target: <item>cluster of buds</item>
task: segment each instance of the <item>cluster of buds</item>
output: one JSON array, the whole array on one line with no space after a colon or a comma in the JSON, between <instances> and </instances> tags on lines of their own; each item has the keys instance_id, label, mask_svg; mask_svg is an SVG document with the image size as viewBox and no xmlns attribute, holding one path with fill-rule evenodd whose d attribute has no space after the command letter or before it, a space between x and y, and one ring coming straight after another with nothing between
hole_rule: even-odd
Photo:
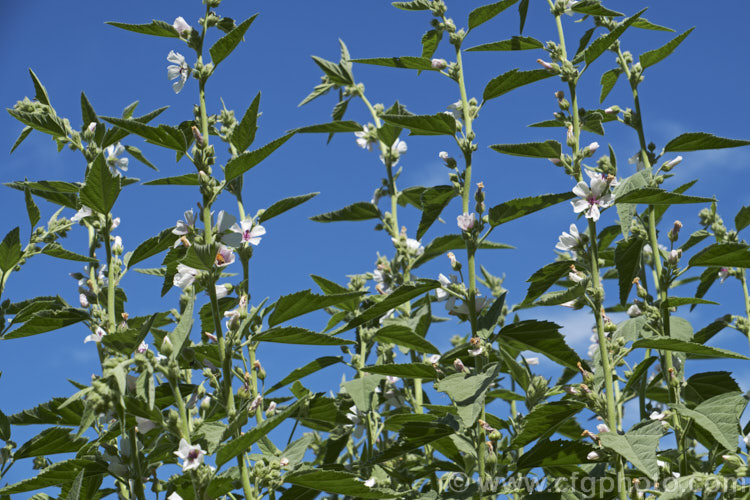
<instances>
[{"instance_id":1,"label":"cluster of buds","mask_svg":"<svg viewBox=\"0 0 750 500\"><path fill-rule=\"evenodd\" d=\"M555 92L555 98L557 99L559 108L563 111L567 111L569 109L570 105L569 101L565 98L565 94L564 91L560 90Z\"/></svg>"}]
</instances>

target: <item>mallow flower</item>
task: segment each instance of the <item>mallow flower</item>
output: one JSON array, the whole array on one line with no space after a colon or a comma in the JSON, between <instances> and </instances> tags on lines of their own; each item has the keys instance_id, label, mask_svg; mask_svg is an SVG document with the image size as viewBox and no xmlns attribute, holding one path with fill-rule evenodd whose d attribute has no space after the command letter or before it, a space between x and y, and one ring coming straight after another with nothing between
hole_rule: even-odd
<instances>
[{"instance_id":1,"label":"mallow flower","mask_svg":"<svg viewBox=\"0 0 750 500\"><path fill-rule=\"evenodd\" d=\"M355 132L356 142L358 146L371 152L376 141L371 135L372 131L369 125L364 125L363 130L358 132Z\"/></svg>"},{"instance_id":2,"label":"mallow flower","mask_svg":"<svg viewBox=\"0 0 750 500\"><path fill-rule=\"evenodd\" d=\"M119 157L125 153L125 148L118 141L117 143L109 146L105 149L106 157L107 155L106 162L112 174L116 176L122 176L120 170L127 171L129 162L128 158L121 158Z\"/></svg>"},{"instance_id":3,"label":"mallow flower","mask_svg":"<svg viewBox=\"0 0 750 500\"><path fill-rule=\"evenodd\" d=\"M106 334L105 330L98 326L97 326L94 332L89 335L84 339L84 344L92 341L96 343L100 343Z\"/></svg>"},{"instance_id":4,"label":"mallow flower","mask_svg":"<svg viewBox=\"0 0 750 500\"><path fill-rule=\"evenodd\" d=\"M82 205L82 206L70 220L75 223L83 219L92 215L92 209L84 205Z\"/></svg>"},{"instance_id":5,"label":"mallow flower","mask_svg":"<svg viewBox=\"0 0 750 500\"><path fill-rule=\"evenodd\" d=\"M215 258L215 264L219 267L223 267L227 266L231 264L235 261L235 255L232 249L224 245L220 244Z\"/></svg>"},{"instance_id":6,"label":"mallow flower","mask_svg":"<svg viewBox=\"0 0 750 500\"><path fill-rule=\"evenodd\" d=\"M179 287L184 290L188 286L192 285L199 272L198 270L189 266L182 264L178 264L177 268L177 272L173 279L173 285Z\"/></svg>"},{"instance_id":7,"label":"mallow flower","mask_svg":"<svg viewBox=\"0 0 750 500\"><path fill-rule=\"evenodd\" d=\"M184 86L190 73L190 69L186 62L184 57L179 53L172 51L168 55L167 60L173 64L168 66L167 71L168 80L178 80L173 83L173 89L175 93L179 93Z\"/></svg>"},{"instance_id":8,"label":"mallow flower","mask_svg":"<svg viewBox=\"0 0 750 500\"><path fill-rule=\"evenodd\" d=\"M406 153L408 148L406 142L399 139L396 140L391 147L391 155L393 158L393 162L391 166L395 166L398 162L400 155ZM383 155L380 155L380 159L385 165L385 159Z\"/></svg>"},{"instance_id":9,"label":"mallow flower","mask_svg":"<svg viewBox=\"0 0 750 500\"><path fill-rule=\"evenodd\" d=\"M590 180L590 187L583 181L578 182L572 191L580 198L571 202L575 213L579 213L584 212L585 216L596 222L600 216L600 210L611 206L614 202L614 196L608 191L609 186L608 181L598 176Z\"/></svg>"},{"instance_id":10,"label":"mallow flower","mask_svg":"<svg viewBox=\"0 0 750 500\"><path fill-rule=\"evenodd\" d=\"M464 213L457 216L457 224L459 228L463 231L467 232L471 230L474 226L476 221L474 212L470 213Z\"/></svg>"},{"instance_id":11,"label":"mallow flower","mask_svg":"<svg viewBox=\"0 0 750 500\"><path fill-rule=\"evenodd\" d=\"M205 454L200 445L190 445L183 437L180 441L178 450L173 453L178 457L183 460L182 466L183 472L192 469L197 469L203 461L203 457Z\"/></svg>"},{"instance_id":12,"label":"mallow flower","mask_svg":"<svg viewBox=\"0 0 750 500\"><path fill-rule=\"evenodd\" d=\"M183 236L189 233L190 229L194 227L196 218L192 208L188 211L184 212L185 221L177 221L176 226L171 232L176 235Z\"/></svg>"},{"instance_id":13,"label":"mallow flower","mask_svg":"<svg viewBox=\"0 0 750 500\"><path fill-rule=\"evenodd\" d=\"M252 218L247 218L238 223L233 224L230 228L231 231L241 235L243 243L249 243L257 246L261 240L261 236L265 235L266 231L264 227L260 225L254 225Z\"/></svg>"},{"instance_id":14,"label":"mallow flower","mask_svg":"<svg viewBox=\"0 0 750 500\"><path fill-rule=\"evenodd\" d=\"M182 36L187 33L189 33L193 28L187 23L183 17L179 16L174 21L172 27Z\"/></svg>"},{"instance_id":15,"label":"mallow flower","mask_svg":"<svg viewBox=\"0 0 750 500\"><path fill-rule=\"evenodd\" d=\"M580 234L575 224L571 224L569 229L570 233L564 232L559 236L559 240L555 248L562 251L569 251L574 252L581 247L582 241Z\"/></svg>"}]
</instances>

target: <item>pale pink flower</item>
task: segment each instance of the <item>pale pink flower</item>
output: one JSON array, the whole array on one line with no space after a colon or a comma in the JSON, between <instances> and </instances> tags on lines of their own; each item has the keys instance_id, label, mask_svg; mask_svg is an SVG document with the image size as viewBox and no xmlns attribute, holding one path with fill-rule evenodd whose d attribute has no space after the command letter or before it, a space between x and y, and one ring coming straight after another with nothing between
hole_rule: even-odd
<instances>
[{"instance_id":1,"label":"pale pink flower","mask_svg":"<svg viewBox=\"0 0 750 500\"><path fill-rule=\"evenodd\" d=\"M83 219L92 215L92 209L84 205L83 205L70 220L75 223Z\"/></svg>"},{"instance_id":2,"label":"pale pink flower","mask_svg":"<svg viewBox=\"0 0 750 500\"><path fill-rule=\"evenodd\" d=\"M190 445L183 437L180 441L178 451L172 452L178 457L183 460L182 466L183 472L192 469L197 469L203 461L203 457L206 452L202 449L200 445Z\"/></svg>"},{"instance_id":3,"label":"pale pink flower","mask_svg":"<svg viewBox=\"0 0 750 500\"><path fill-rule=\"evenodd\" d=\"M220 244L218 250L215 260L216 267L225 267L231 264L235 261L235 255L232 249L224 245Z\"/></svg>"},{"instance_id":4,"label":"pale pink flower","mask_svg":"<svg viewBox=\"0 0 750 500\"><path fill-rule=\"evenodd\" d=\"M190 71L190 69L185 60L184 56L171 50L166 59L173 64L168 66L167 71L168 80L178 80L173 83L173 89L175 93L179 93L182 89L188 78Z\"/></svg>"},{"instance_id":5,"label":"pale pink flower","mask_svg":"<svg viewBox=\"0 0 750 500\"><path fill-rule=\"evenodd\" d=\"M726 267L722 267L718 273L718 277L720 278L720 282L723 283L729 276L729 271Z\"/></svg>"},{"instance_id":6,"label":"pale pink flower","mask_svg":"<svg viewBox=\"0 0 750 500\"><path fill-rule=\"evenodd\" d=\"M147 350L148 352L149 348L148 344L144 341L142 341L139 345L137 349L137 352L141 354L144 354Z\"/></svg>"},{"instance_id":7,"label":"pale pink flower","mask_svg":"<svg viewBox=\"0 0 750 500\"><path fill-rule=\"evenodd\" d=\"M562 251L574 251L580 248L582 243L581 237L576 225L575 224L571 224L569 229L570 233L564 232L559 236L559 240L555 248Z\"/></svg>"},{"instance_id":8,"label":"pale pink flower","mask_svg":"<svg viewBox=\"0 0 750 500\"><path fill-rule=\"evenodd\" d=\"M431 66L433 69L440 70L445 69L447 66L447 61L444 59L432 59L431 62Z\"/></svg>"},{"instance_id":9,"label":"pale pink flower","mask_svg":"<svg viewBox=\"0 0 750 500\"><path fill-rule=\"evenodd\" d=\"M584 212L586 217L592 219L595 223L600 218L600 210L611 206L614 202L614 196L608 191L609 185L605 179L599 178L592 178L590 182L590 187L585 182L581 181L572 189L573 193L577 195L579 199L571 202L575 213L579 213Z\"/></svg>"},{"instance_id":10,"label":"pale pink flower","mask_svg":"<svg viewBox=\"0 0 750 500\"><path fill-rule=\"evenodd\" d=\"M156 423L148 419L136 416L135 419L136 419L137 429L140 434L147 434L151 430L156 427Z\"/></svg>"},{"instance_id":11,"label":"pale pink flower","mask_svg":"<svg viewBox=\"0 0 750 500\"><path fill-rule=\"evenodd\" d=\"M239 224L236 223L230 227L230 231L241 234L243 243L249 243L257 246L261 240L261 236L265 235L266 231L264 227L260 225L254 225L252 218L242 220Z\"/></svg>"},{"instance_id":12,"label":"pale pink flower","mask_svg":"<svg viewBox=\"0 0 750 500\"><path fill-rule=\"evenodd\" d=\"M475 220L475 213L464 213L457 216L457 224L460 229L467 232L471 230L474 226L476 221Z\"/></svg>"},{"instance_id":13,"label":"pale pink flower","mask_svg":"<svg viewBox=\"0 0 750 500\"><path fill-rule=\"evenodd\" d=\"M537 59L537 63L538 63L544 68L548 70L553 70L555 69L550 63L545 61L541 59Z\"/></svg>"},{"instance_id":14,"label":"pale pink flower","mask_svg":"<svg viewBox=\"0 0 750 500\"><path fill-rule=\"evenodd\" d=\"M187 33L189 33L193 28L186 22L184 18L180 16L175 19L173 23L173 28L182 36Z\"/></svg>"},{"instance_id":15,"label":"pale pink flower","mask_svg":"<svg viewBox=\"0 0 750 500\"><path fill-rule=\"evenodd\" d=\"M84 343L92 342L98 343L102 341L103 337L107 334L105 330L98 326L97 325L94 332L89 335L84 339Z\"/></svg>"},{"instance_id":16,"label":"pale pink flower","mask_svg":"<svg viewBox=\"0 0 750 500\"><path fill-rule=\"evenodd\" d=\"M193 284L194 280L198 276L199 272L198 270L189 266L182 264L178 264L177 268L177 272L173 279L173 285L179 287L184 290L184 289Z\"/></svg>"},{"instance_id":17,"label":"pale pink flower","mask_svg":"<svg viewBox=\"0 0 750 500\"><path fill-rule=\"evenodd\" d=\"M597 431L600 433L610 432L610 430L608 426L605 423L601 423L597 425Z\"/></svg>"}]
</instances>

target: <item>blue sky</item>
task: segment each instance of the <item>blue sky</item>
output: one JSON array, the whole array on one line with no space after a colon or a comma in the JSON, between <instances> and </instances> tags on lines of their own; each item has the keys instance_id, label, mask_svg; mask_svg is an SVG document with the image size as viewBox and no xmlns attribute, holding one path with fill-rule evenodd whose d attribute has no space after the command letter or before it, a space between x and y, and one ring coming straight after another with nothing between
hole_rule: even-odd
<instances>
[{"instance_id":1,"label":"blue sky","mask_svg":"<svg viewBox=\"0 0 750 500\"><path fill-rule=\"evenodd\" d=\"M168 104L171 108L157 119L161 124L187 120L197 99L197 82L190 80L181 94L175 96L165 75L168 51L189 52L178 40L141 36L104 25L105 21L140 23L182 16L194 26L204 10L198 1L67 2L38 1L2 5L0 12L9 21L0 32L5 77L0 82L0 95L6 108L34 91L26 70L31 66L45 85L58 112L80 127L79 95L83 89L100 115L118 116L126 105L140 99L140 113ZM241 115L258 91L262 92L260 125L255 148L298 126L329 121L335 96L326 96L300 109L296 106L318 82L320 73L310 54L338 61L338 38L345 40L353 57L420 55L419 41L431 18L427 13L397 11L384 2L268 2L248 4L226 0L219 13L240 20L260 12L242 45L223 63L207 88L209 110L216 113L223 101ZM251 213L285 197L319 190L319 197L265 225L268 231L251 264L252 302L315 287L308 274L316 274L344 283L347 275L372 270L377 251L392 256L389 237L372 229L372 222L317 224L307 217L370 198L384 173L376 154L358 149L351 134L337 136L327 147L323 136L297 136L252 171L245 180L246 210ZM653 3L644 16L679 33L695 25L696 29L670 58L648 70L641 92L647 136L660 147L682 132L705 131L726 137L750 139L747 55L742 42L750 7L746 0L727 0L714 4L694 0L630 1L605 2L611 8L630 14ZM571 189L571 181L546 161L501 156L488 149L489 144L563 139L557 129L528 129L526 125L551 118L560 82L549 79L488 102L475 125L479 146L473 179L485 182L489 207L512 198ZM0 349L2 410L9 414L72 391L65 378L85 381L99 369L93 345L82 343L86 328L78 327L4 343ZM521 301L526 291L525 279L553 258L558 234L575 220L571 209L562 205L496 229L492 239L517 246L517 250L487 251L479 259L494 274L507 274L510 304ZM671 187L699 178L694 194L718 196L720 212L729 225L740 206L750 204L748 181L750 148L687 154ZM355 65L355 78L365 84L369 100L389 105L397 99L419 115L439 112L458 99L457 87L448 78L404 70ZM125 189L115 209L126 250L181 218L184 210L194 206L199 194L189 187L142 187ZM59 154L50 138L35 133L12 155L3 157L0 182L29 178L81 181L85 166L79 154L66 151ZM73 304L77 300L76 283L67 273L81 270L79 265L42 256L34 258L9 284L7 296L14 300L57 292ZM458 157L458 148L444 137L406 138L410 150L402 159L399 186L447 184L447 172L436 155L443 149ZM488 80L513 68L534 69L542 51L478 53L465 55L469 96L479 96ZM156 280L131 273L124 281L132 316L177 306L177 290L160 299ZM322 348L282 348L264 345L260 353L272 384L291 368L332 350ZM131 159L129 174L144 180L190 172L192 167L186 160L175 165L173 156L133 138L125 142L137 146L161 171L157 173ZM591 318L587 314L554 308L525 313L564 324L569 342L583 355L587 348ZM729 282L711 295L723 306L706 306L691 316L697 329L726 313L740 313L740 290L736 282ZM587 136L582 140L613 144L623 177L632 173L626 159L638 150L634 131L609 123L606 137ZM518 33L518 16L512 8L470 34L466 47L504 39ZM22 194L1 187L2 235L18 224L28 236ZM532 2L525 34L544 41L557 37L546 2ZM610 52L601 57L581 82L582 107L598 107L599 75L614 66ZM637 54L664 44L676 34L631 29L623 38L623 48ZM0 117L0 155L8 153L22 126L6 113ZM684 235L697 229L697 206L670 210L665 225L677 217L685 223ZM748 354L748 343L732 330L725 330L712 343ZM453 221L460 208L455 202L444 211L445 226L435 225L423 241L454 231ZM750 389L750 372L744 362L721 362L722 369L732 369L743 389ZM482 3L452 1L448 13L462 27L470 10ZM632 106L628 86L621 80L604 105ZM72 250L85 251L85 230L77 226L63 243ZM450 331L436 330L432 342L445 349L452 333L466 333L466 326L453 324ZM413 238L419 217L413 210L403 208L398 216ZM439 259L419 270L424 278L449 271L447 260ZM334 369L312 383L319 389L336 387L341 372ZM355 100L346 117L367 123L366 109ZM582 30L566 20L573 48ZM304 326L322 329L326 319L313 316ZM444 44L436 55L453 61L450 45ZM698 361L693 368L704 371L717 365ZM615 221L612 209L602 216L607 225ZM51 206L40 202L44 217L51 215ZM232 211L231 199L221 206ZM157 258L143 264L156 267Z\"/></svg>"}]
</instances>

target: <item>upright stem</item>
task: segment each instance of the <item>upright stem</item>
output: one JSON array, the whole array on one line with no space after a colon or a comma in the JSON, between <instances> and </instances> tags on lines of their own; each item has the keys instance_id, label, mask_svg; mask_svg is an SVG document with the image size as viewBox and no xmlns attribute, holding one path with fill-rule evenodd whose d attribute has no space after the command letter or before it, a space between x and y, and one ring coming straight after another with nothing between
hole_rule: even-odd
<instances>
[{"instance_id":1,"label":"upright stem","mask_svg":"<svg viewBox=\"0 0 750 500\"><path fill-rule=\"evenodd\" d=\"M744 303L747 322L748 331L743 332L748 338L749 343L750 341L750 295L748 291L748 288L745 270L740 268L740 279L743 291Z\"/></svg>"},{"instance_id":2,"label":"upright stem","mask_svg":"<svg viewBox=\"0 0 750 500\"><path fill-rule=\"evenodd\" d=\"M108 333L114 333L116 330L115 303L115 295L116 285L115 280L116 276L112 262L112 254L110 238L111 217L108 213L105 218L105 222L103 230L104 247L105 245L108 270L107 303Z\"/></svg>"}]
</instances>

